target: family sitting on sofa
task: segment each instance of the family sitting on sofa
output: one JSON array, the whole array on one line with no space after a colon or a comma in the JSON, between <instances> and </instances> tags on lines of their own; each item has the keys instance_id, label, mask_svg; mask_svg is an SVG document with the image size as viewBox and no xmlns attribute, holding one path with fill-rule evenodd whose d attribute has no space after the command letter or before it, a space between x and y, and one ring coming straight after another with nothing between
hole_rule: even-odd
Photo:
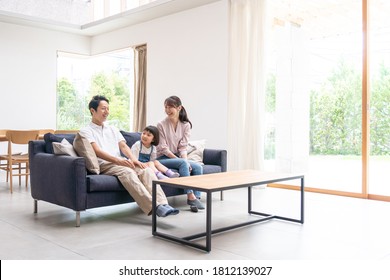
<instances>
[{"instance_id":1,"label":"family sitting on sofa","mask_svg":"<svg viewBox=\"0 0 390 280\"><path fill-rule=\"evenodd\" d=\"M226 171L227 154L225 150L199 148L189 143L190 130L192 125L179 98L175 96L167 98L164 104L167 117L156 126L147 126L142 133L121 131L105 122L109 114L109 100L103 96L94 96L88 105L93 119L89 125L81 129L79 133L68 135L56 135L49 133L45 135L44 140L31 141L29 145L31 180L31 194L34 199L34 213L37 213L38 201L41 200L76 210L76 226L80 226L80 211L92 208L131 202L135 201L146 215L150 215L152 211L152 201L151 196L153 180L213 173ZM187 194L187 202L193 212L205 208L200 199L200 192L169 187L162 184L157 189L157 205L156 214L161 217L178 214L179 210L169 205L166 197ZM60 156L65 154L74 156Z\"/></svg>"},{"instance_id":2,"label":"family sitting on sofa","mask_svg":"<svg viewBox=\"0 0 390 280\"><path fill-rule=\"evenodd\" d=\"M152 211L152 182L156 177L152 170L146 166L135 157L126 143L125 139L118 129L105 123L109 115L109 100L103 96L94 96L89 103L89 109L93 119L89 125L79 131L80 138L86 138L91 145L99 161L100 174L104 174L116 176L124 187L134 199L145 214L150 215ZM162 189L158 186L157 191L157 206L156 215L163 217L170 215L178 214L179 210L170 206ZM77 137L73 146L77 147ZM121 153L126 156L121 157Z\"/></svg>"},{"instance_id":3,"label":"family sitting on sofa","mask_svg":"<svg viewBox=\"0 0 390 280\"><path fill-rule=\"evenodd\" d=\"M175 96L168 97L164 103L167 116L164 120L158 123L158 128L151 126L145 128L141 135L141 139L134 144L131 149L127 145L125 139L118 129L105 123L109 115L109 101L105 96L95 95L89 103L89 108L92 118L91 123L86 127L79 130L80 138L85 138L91 145L99 161L100 174L115 175L137 203L144 213L150 216L152 209L152 180L157 179L164 179L171 177L198 175L202 174L202 166L198 163L187 160L187 145L192 125L179 98ZM157 206L156 214L161 217L178 214L179 210L170 206L162 189L157 187ZM205 208L200 199L200 193L189 190L187 194L187 203L194 212ZM74 146L77 147L78 138L76 138ZM179 173L171 170L176 169Z\"/></svg>"}]
</instances>

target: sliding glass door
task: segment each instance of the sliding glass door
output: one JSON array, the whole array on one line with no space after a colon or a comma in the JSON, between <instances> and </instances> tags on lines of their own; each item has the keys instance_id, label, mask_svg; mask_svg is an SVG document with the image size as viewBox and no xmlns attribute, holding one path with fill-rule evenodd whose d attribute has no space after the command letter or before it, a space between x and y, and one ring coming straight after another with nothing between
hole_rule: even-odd
<instances>
[{"instance_id":1,"label":"sliding glass door","mask_svg":"<svg viewBox=\"0 0 390 280\"><path fill-rule=\"evenodd\" d=\"M288 0L270 0L268 14L270 19L267 97L267 132L265 142L265 166L266 170L304 173L307 188L316 191L361 197L366 197L366 193L386 196L390 196L390 176L386 170L390 170L390 62L390 44L389 5L386 1L374 0L368 2L371 19L369 42L372 47L368 57L363 51L363 39L362 23L368 21L363 15L366 11L362 0L328 1ZM362 114L365 100L371 105L368 115ZM370 158L366 160L364 147L368 147ZM363 90L367 79L370 87ZM366 61L371 61L370 67L364 66ZM369 124L369 128L363 130L365 123ZM366 73L371 73L369 78Z\"/></svg>"},{"instance_id":2,"label":"sliding glass door","mask_svg":"<svg viewBox=\"0 0 390 280\"><path fill-rule=\"evenodd\" d=\"M370 0L369 13L370 46L369 50L370 66L370 123L370 154L368 167L369 173L369 194L376 196L390 196L390 99L390 20L389 16L390 10L390 1Z\"/></svg>"}]
</instances>

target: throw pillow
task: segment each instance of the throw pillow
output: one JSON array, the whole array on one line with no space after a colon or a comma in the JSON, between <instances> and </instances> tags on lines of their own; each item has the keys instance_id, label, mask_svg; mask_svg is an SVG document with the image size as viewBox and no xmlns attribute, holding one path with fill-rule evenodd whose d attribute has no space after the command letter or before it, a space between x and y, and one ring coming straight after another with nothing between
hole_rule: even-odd
<instances>
[{"instance_id":1,"label":"throw pillow","mask_svg":"<svg viewBox=\"0 0 390 280\"><path fill-rule=\"evenodd\" d=\"M44 137L46 152L52 154L54 153L53 146L52 144L56 142L60 143L64 138L70 143L72 144L74 140L75 136L75 134L60 134L46 133L44 136Z\"/></svg>"},{"instance_id":2,"label":"throw pillow","mask_svg":"<svg viewBox=\"0 0 390 280\"><path fill-rule=\"evenodd\" d=\"M134 146L132 145L139 140L140 140L141 134L140 132L130 132L120 131L120 132L123 136L125 139L128 146L130 147Z\"/></svg>"},{"instance_id":3,"label":"throw pillow","mask_svg":"<svg viewBox=\"0 0 390 280\"><path fill-rule=\"evenodd\" d=\"M74 150L75 150L78 156L85 158L86 162L86 167L88 171L94 174L99 174L100 172L100 168L98 160L94 150L88 139L78 133L77 133L73 143Z\"/></svg>"},{"instance_id":4,"label":"throw pillow","mask_svg":"<svg viewBox=\"0 0 390 280\"><path fill-rule=\"evenodd\" d=\"M56 142L54 142L52 143L54 152L54 154L61 155L67 155L75 157L77 157L77 155L72 145L64 138L60 143Z\"/></svg>"},{"instance_id":5,"label":"throw pillow","mask_svg":"<svg viewBox=\"0 0 390 280\"><path fill-rule=\"evenodd\" d=\"M203 153L205 148L206 140L199 140L197 141L191 141L188 143L187 152L187 156L188 160L190 160L203 164Z\"/></svg>"}]
</instances>

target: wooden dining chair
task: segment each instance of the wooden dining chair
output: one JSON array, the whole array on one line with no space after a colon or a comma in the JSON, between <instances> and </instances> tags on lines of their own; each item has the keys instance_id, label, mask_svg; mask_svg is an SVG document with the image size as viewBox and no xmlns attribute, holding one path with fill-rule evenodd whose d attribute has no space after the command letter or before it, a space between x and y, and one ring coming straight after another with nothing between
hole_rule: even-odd
<instances>
[{"instance_id":1,"label":"wooden dining chair","mask_svg":"<svg viewBox=\"0 0 390 280\"><path fill-rule=\"evenodd\" d=\"M0 170L3 170L7 172L6 175L6 182L8 182L9 173L8 170L8 155L6 154L2 154L6 152L1 151L0 156ZM7 142L6 134L7 130L3 129L1 129L0 132L0 142Z\"/></svg>"},{"instance_id":2,"label":"wooden dining chair","mask_svg":"<svg viewBox=\"0 0 390 280\"><path fill-rule=\"evenodd\" d=\"M80 130L55 130L54 134L77 134L79 131Z\"/></svg>"},{"instance_id":3,"label":"wooden dining chair","mask_svg":"<svg viewBox=\"0 0 390 280\"><path fill-rule=\"evenodd\" d=\"M27 152L28 146L29 141L38 139L40 131L38 130L6 130L6 137L8 141L8 154L1 156L0 160L6 160L8 165L4 168L7 172L7 180L9 175L10 191L12 194L13 190L13 177L18 175L19 179L19 187L21 184L21 177L25 176L26 189L28 185L29 171L29 157ZM15 152L14 148L20 149L24 148L23 152Z\"/></svg>"},{"instance_id":4,"label":"wooden dining chair","mask_svg":"<svg viewBox=\"0 0 390 280\"><path fill-rule=\"evenodd\" d=\"M8 154L4 154L6 153L6 149L3 153L3 151L1 151L0 156L0 170L2 170L6 171L6 182L8 182L9 175L8 166ZM7 130L5 129L1 129L0 132L0 142L8 142L6 135ZM18 154L20 154L20 152L16 152L15 155Z\"/></svg>"}]
</instances>

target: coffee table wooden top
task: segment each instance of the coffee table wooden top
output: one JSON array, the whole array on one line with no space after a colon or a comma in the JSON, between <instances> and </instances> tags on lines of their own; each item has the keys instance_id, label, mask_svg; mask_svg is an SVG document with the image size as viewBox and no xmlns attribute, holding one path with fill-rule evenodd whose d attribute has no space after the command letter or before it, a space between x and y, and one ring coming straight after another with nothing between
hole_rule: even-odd
<instances>
[{"instance_id":1,"label":"coffee table wooden top","mask_svg":"<svg viewBox=\"0 0 390 280\"><path fill-rule=\"evenodd\" d=\"M224 190L232 188L260 185L282 181L304 178L302 174L292 174L268 172L263 172L255 170L242 170L240 171L233 171L193 176L174 178L154 181L164 185L186 188L192 188L205 191L209 190L214 191Z\"/></svg>"}]
</instances>

